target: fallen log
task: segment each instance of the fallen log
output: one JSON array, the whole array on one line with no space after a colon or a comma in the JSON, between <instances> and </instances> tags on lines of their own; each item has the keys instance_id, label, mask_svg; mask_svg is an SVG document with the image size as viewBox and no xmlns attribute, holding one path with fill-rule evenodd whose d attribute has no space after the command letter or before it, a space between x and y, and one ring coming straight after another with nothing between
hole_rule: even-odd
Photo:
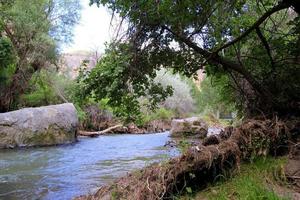
<instances>
[{"instance_id":1,"label":"fallen log","mask_svg":"<svg viewBox=\"0 0 300 200\"><path fill-rule=\"evenodd\" d=\"M154 164L139 171L131 173L117 180L111 185L101 187L94 195L81 196L75 199L80 200L91 200L102 199L100 200L117 199L123 200L132 199L143 200L166 199L172 199L174 194L181 193L187 187L202 187L215 179L225 172L238 168L241 159L245 160L254 156L265 155L274 150L289 138L289 131L283 122L276 120L251 120L242 124L240 127L227 129L226 137L222 137L218 144L205 146L201 145L190 148L186 153L163 164Z\"/></svg>"},{"instance_id":2,"label":"fallen log","mask_svg":"<svg viewBox=\"0 0 300 200\"><path fill-rule=\"evenodd\" d=\"M79 129L78 133L79 135L84 136L92 137L96 137L100 135L103 135L112 131L115 129L116 129L123 126L124 125L119 124L114 126L113 126L101 131L96 131L92 132L86 131L80 131Z\"/></svg>"}]
</instances>

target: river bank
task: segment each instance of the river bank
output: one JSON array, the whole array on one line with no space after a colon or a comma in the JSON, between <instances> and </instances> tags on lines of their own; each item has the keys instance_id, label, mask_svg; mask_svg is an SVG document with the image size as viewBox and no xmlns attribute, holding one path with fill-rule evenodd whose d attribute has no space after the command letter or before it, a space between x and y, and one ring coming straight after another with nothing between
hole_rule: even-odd
<instances>
[{"instance_id":1,"label":"river bank","mask_svg":"<svg viewBox=\"0 0 300 200\"><path fill-rule=\"evenodd\" d=\"M198 145L188 149L185 153L162 164L154 164L139 171L139 173L131 173L126 176L120 178L110 185L103 186L95 193L91 195L81 196L75 199L81 200L92 199L143 199L147 200L151 199L172 198L191 187L206 187L207 184L239 168L241 161L252 160L257 157L264 157L267 155L272 155L285 154L289 152L289 145L284 145L288 142L293 142L298 143L299 134L298 129L299 121L281 121L276 118L272 120L262 119L255 119L244 121L239 127L229 127L222 131L219 136L211 136L205 139L202 145Z\"/></svg>"},{"instance_id":2,"label":"river bank","mask_svg":"<svg viewBox=\"0 0 300 200\"><path fill-rule=\"evenodd\" d=\"M219 121L215 121L214 123L210 123L206 121L199 117L189 117L191 118L171 119L159 119L150 121L143 125L138 126L134 123L130 123L125 125L120 122L112 120L102 121L96 123L102 128L95 130L95 128L88 129L84 129L80 125L79 135L84 136L94 137L98 135L102 135L110 133L111 134L140 134L159 133L167 131L171 131L171 136L180 138L191 137L204 139L208 135L218 134L226 126ZM96 121L95 124L91 127L95 127Z\"/></svg>"}]
</instances>

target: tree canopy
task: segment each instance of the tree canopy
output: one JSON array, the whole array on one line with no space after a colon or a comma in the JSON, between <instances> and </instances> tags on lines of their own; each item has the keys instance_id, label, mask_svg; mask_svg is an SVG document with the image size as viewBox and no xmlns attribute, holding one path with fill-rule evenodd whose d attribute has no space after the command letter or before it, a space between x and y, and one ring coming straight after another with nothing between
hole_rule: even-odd
<instances>
[{"instance_id":1,"label":"tree canopy","mask_svg":"<svg viewBox=\"0 0 300 200\"><path fill-rule=\"evenodd\" d=\"M212 76L217 79L223 76L227 76L226 81L222 81L222 87L228 87L228 96L232 97L239 108L249 115L277 113L283 115L288 113L299 114L300 86L299 76L300 72L299 54L300 50L300 31L299 4L298 0L265 0L221 1L215 0L209 1L199 0L195 1L167 0L148 1L138 0L124 0L120 1L110 0L90 0L91 4L103 5L112 10L113 15L117 14L121 16L128 26L126 33L116 40L115 45L127 45L128 49L124 54L130 55L129 62L121 67L134 72L127 79L127 86L138 87L144 83L148 84L145 77L151 78L155 76L155 71L163 67L191 76L195 75L196 71L204 68L208 76ZM94 78L94 89L103 86L100 80Z\"/></svg>"},{"instance_id":2,"label":"tree canopy","mask_svg":"<svg viewBox=\"0 0 300 200\"><path fill-rule=\"evenodd\" d=\"M140 109L138 101L138 98L142 96L147 96L151 106L156 106L158 102L167 98L173 92L169 86L164 87L159 83L155 83L153 79L155 74L146 73L148 76L144 74L147 69L139 70L130 67L130 63L134 59L134 55L130 51L130 46L126 44L115 44L113 43L108 46L104 56L100 60L92 71L84 73L79 76L81 83L82 90L78 91L78 96L82 96L82 99L88 98L101 99L107 98L110 106L114 108L114 112L117 116L122 117L129 121L135 120L140 114Z\"/></svg>"},{"instance_id":3,"label":"tree canopy","mask_svg":"<svg viewBox=\"0 0 300 200\"><path fill-rule=\"evenodd\" d=\"M11 1L2 0L0 3L0 87L0 112L12 110L17 100L24 92L28 87L29 82L33 74L43 68L46 68L55 64L59 45L58 43L70 41L72 37L72 28L79 18L80 8L78 0L33 0L29 3L22 0L9 0Z\"/></svg>"}]
</instances>

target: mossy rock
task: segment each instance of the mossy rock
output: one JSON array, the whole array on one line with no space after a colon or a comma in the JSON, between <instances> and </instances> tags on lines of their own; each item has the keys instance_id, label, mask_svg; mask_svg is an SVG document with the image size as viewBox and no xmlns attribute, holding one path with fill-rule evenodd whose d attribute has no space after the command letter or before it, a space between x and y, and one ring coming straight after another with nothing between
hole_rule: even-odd
<instances>
[{"instance_id":1,"label":"mossy rock","mask_svg":"<svg viewBox=\"0 0 300 200\"><path fill-rule=\"evenodd\" d=\"M200 118L196 117L191 117L193 118L180 119L176 119L172 120L171 127L171 136L174 137L182 137L191 136L195 137L204 138L207 136L208 128L208 126L206 122Z\"/></svg>"},{"instance_id":2,"label":"mossy rock","mask_svg":"<svg viewBox=\"0 0 300 200\"><path fill-rule=\"evenodd\" d=\"M76 133L78 124L78 119L75 108L73 104L67 103L69 104L64 104L48 106L36 108L27 108L11 112L4 113L0 114L0 148L30 147L33 146L45 146L69 143L75 142L77 137Z\"/></svg>"}]
</instances>

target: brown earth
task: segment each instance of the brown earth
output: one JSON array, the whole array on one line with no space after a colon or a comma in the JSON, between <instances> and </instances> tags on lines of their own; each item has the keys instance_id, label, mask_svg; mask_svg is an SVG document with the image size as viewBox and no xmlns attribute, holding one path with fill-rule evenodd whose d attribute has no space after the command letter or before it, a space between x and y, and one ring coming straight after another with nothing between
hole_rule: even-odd
<instances>
[{"instance_id":1,"label":"brown earth","mask_svg":"<svg viewBox=\"0 0 300 200\"><path fill-rule=\"evenodd\" d=\"M288 181L296 192L300 193L300 141L297 144L293 145L292 151L291 152L289 156L289 159L284 169L285 171L285 175ZM300 198L300 194L299 195L299 200Z\"/></svg>"}]
</instances>

